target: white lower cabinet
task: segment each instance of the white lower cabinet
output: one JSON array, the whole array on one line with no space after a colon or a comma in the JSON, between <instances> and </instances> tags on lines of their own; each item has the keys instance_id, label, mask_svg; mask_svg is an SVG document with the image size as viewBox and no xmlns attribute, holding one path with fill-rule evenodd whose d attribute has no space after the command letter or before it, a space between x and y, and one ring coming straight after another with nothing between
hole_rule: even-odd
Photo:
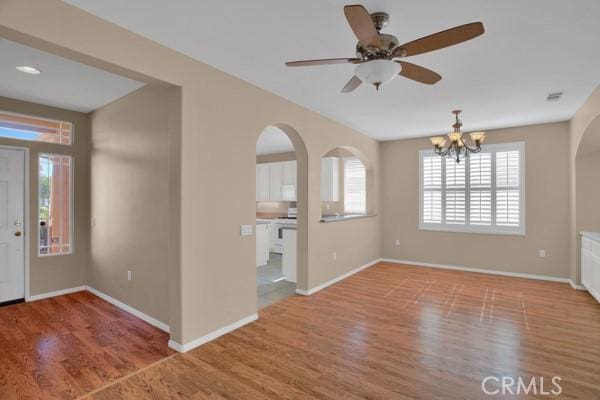
<instances>
[{"instance_id":1,"label":"white lower cabinet","mask_svg":"<svg viewBox=\"0 0 600 400\"><path fill-rule=\"evenodd\" d=\"M581 280L582 284L594 298L600 302L600 233L582 232L581 265Z\"/></svg>"},{"instance_id":2,"label":"white lower cabinet","mask_svg":"<svg viewBox=\"0 0 600 400\"><path fill-rule=\"evenodd\" d=\"M269 224L263 223L257 223L255 231L256 233L256 265L257 267L268 264L269 259L269 234L268 230Z\"/></svg>"}]
</instances>

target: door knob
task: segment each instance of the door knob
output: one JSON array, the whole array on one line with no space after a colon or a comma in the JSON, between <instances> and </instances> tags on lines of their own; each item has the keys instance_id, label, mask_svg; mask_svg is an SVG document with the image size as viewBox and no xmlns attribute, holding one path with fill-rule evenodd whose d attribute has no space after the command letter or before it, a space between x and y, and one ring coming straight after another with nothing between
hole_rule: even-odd
<instances>
[{"instance_id":1,"label":"door knob","mask_svg":"<svg viewBox=\"0 0 600 400\"><path fill-rule=\"evenodd\" d=\"M22 232L20 231L18 231L14 233L14 237L15 236L19 237L22 236Z\"/></svg>"}]
</instances>

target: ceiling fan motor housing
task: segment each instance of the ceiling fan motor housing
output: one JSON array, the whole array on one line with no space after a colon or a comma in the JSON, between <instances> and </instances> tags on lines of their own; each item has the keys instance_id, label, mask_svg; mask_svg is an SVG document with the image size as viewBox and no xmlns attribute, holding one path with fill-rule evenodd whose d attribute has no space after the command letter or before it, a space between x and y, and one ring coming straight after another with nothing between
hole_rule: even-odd
<instances>
[{"instance_id":1,"label":"ceiling fan motor housing","mask_svg":"<svg viewBox=\"0 0 600 400\"><path fill-rule=\"evenodd\" d=\"M384 58L390 55L393 49L397 47L399 43L397 38L395 36L387 34L379 34L379 42L380 42L378 46L370 45L366 45L359 41L356 47L356 51L357 57L362 58Z\"/></svg>"}]
</instances>

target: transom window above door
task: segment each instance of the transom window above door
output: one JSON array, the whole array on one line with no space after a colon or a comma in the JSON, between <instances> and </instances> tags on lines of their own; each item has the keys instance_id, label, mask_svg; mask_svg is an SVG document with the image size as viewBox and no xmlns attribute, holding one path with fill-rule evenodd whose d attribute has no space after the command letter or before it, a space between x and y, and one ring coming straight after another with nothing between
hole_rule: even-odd
<instances>
[{"instance_id":1,"label":"transom window above door","mask_svg":"<svg viewBox=\"0 0 600 400\"><path fill-rule=\"evenodd\" d=\"M31 141L46 142L67 145L71 145L73 141L73 124L70 122L48 119L39 117L0 111L0 137Z\"/></svg>"},{"instance_id":2,"label":"transom window above door","mask_svg":"<svg viewBox=\"0 0 600 400\"><path fill-rule=\"evenodd\" d=\"M480 233L525 235L525 203L524 178L525 162L524 158L525 146L523 142L482 146L481 152L471 155L459 163L452 159L439 156L432 151L426 150L420 152L420 229Z\"/></svg>"}]
</instances>

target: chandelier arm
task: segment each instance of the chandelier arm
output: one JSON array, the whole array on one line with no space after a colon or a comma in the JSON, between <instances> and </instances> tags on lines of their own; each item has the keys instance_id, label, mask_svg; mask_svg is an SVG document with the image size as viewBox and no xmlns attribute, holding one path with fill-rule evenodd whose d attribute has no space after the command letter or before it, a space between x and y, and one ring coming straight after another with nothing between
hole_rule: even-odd
<instances>
[{"instance_id":1,"label":"chandelier arm","mask_svg":"<svg viewBox=\"0 0 600 400\"><path fill-rule=\"evenodd\" d=\"M473 153L479 152L481 149L481 145L477 146L477 143L475 148L473 148L469 147L466 142L462 139L461 138L461 143L462 141L464 147L468 150Z\"/></svg>"}]
</instances>

